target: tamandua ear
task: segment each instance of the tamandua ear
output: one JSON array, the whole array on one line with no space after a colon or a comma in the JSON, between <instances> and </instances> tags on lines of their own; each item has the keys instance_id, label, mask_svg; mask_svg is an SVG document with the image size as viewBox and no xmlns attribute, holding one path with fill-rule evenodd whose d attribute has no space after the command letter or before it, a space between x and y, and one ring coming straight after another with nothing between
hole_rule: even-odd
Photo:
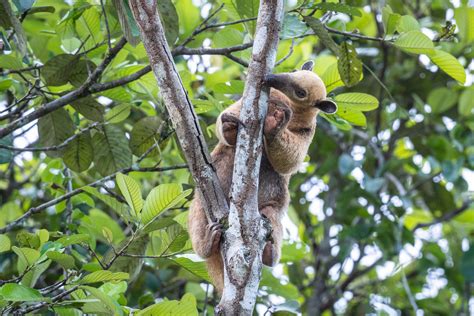
<instances>
[{"instance_id":1,"label":"tamandua ear","mask_svg":"<svg viewBox=\"0 0 474 316\"><path fill-rule=\"evenodd\" d=\"M330 114L334 114L337 110L337 104L333 101L329 99L322 99L324 100L317 101L315 105L315 107L316 107L325 113Z\"/></svg>"},{"instance_id":2,"label":"tamandua ear","mask_svg":"<svg viewBox=\"0 0 474 316\"><path fill-rule=\"evenodd\" d=\"M302 65L301 69L304 70L312 71L314 66L314 62L311 60L310 60L306 62Z\"/></svg>"}]
</instances>

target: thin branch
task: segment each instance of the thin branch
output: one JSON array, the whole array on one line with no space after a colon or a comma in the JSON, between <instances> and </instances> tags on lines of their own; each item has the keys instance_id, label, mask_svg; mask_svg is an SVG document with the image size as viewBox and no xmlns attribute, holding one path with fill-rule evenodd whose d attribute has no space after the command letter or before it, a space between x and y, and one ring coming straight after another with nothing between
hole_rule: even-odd
<instances>
[{"instance_id":1,"label":"thin branch","mask_svg":"<svg viewBox=\"0 0 474 316\"><path fill-rule=\"evenodd\" d=\"M18 152L36 152L51 151L55 151L60 150L64 148L75 139L81 135L82 134L92 129L102 125L106 125L108 123L104 122L94 122L94 123L82 129L77 133L73 135L67 139L62 143L58 145L51 146L45 147L30 147L20 148L12 146L0 144L0 148Z\"/></svg>"},{"instance_id":2,"label":"thin branch","mask_svg":"<svg viewBox=\"0 0 474 316\"><path fill-rule=\"evenodd\" d=\"M324 24L325 29L329 32L334 34L341 35L348 37L361 39L366 40L382 42L391 42L391 40L389 40L379 37L374 37L363 35L358 33L342 31L335 29L331 28Z\"/></svg>"},{"instance_id":3,"label":"thin branch","mask_svg":"<svg viewBox=\"0 0 474 316\"><path fill-rule=\"evenodd\" d=\"M0 233L4 233L10 231L16 227L22 222L33 215L41 212L52 206L53 206L74 196L83 192L82 188L78 188L66 194L35 207L31 208L20 217L4 226L5 227L0 228ZM145 168L129 167L122 169L103 178L95 181L84 186L90 186L94 187L114 178L117 173L122 173L126 174L132 172L160 172L181 169L186 169L188 165L174 165L176 166L162 167L149 167Z\"/></svg>"},{"instance_id":4,"label":"thin branch","mask_svg":"<svg viewBox=\"0 0 474 316\"><path fill-rule=\"evenodd\" d=\"M192 33L187 39L185 39L181 45L178 45L183 47L193 40L194 40L195 36L203 32L206 28L205 26L209 20L213 18L219 11L223 9L224 5L225 4L221 4L215 11L210 13L203 21Z\"/></svg>"},{"instance_id":5,"label":"thin branch","mask_svg":"<svg viewBox=\"0 0 474 316\"><path fill-rule=\"evenodd\" d=\"M112 49L111 40L111 35L108 20L104 4L103 0L100 0L100 4L102 9L102 12L104 16L105 26L106 26L107 38L107 42L110 50Z\"/></svg>"},{"instance_id":6,"label":"thin branch","mask_svg":"<svg viewBox=\"0 0 474 316\"><path fill-rule=\"evenodd\" d=\"M430 227L430 226L441 223L449 221L455 217L459 215L470 208L471 205L474 201L474 199L470 199L466 201L460 206L460 207L456 209L444 214L440 217L430 222L424 223L418 223L412 230L413 232L420 228Z\"/></svg>"},{"instance_id":7,"label":"thin branch","mask_svg":"<svg viewBox=\"0 0 474 316\"><path fill-rule=\"evenodd\" d=\"M279 66L281 64L289 58L293 53L294 49L295 40L293 37L289 51L286 56L285 56L277 62L276 61L275 67Z\"/></svg>"}]
</instances>

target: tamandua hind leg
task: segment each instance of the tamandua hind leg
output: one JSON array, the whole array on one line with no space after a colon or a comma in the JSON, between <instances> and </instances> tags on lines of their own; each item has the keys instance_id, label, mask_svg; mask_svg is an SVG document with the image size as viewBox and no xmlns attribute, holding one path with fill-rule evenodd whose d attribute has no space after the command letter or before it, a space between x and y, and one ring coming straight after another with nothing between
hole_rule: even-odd
<instances>
[{"instance_id":1,"label":"tamandua hind leg","mask_svg":"<svg viewBox=\"0 0 474 316\"><path fill-rule=\"evenodd\" d=\"M283 233L283 228L281 222L280 215L281 211L272 206L266 206L261 209L260 213L264 216L270 221L272 230L271 237L269 241L267 241L262 255L262 263L268 266L272 266L276 265L279 261L281 254L281 249Z\"/></svg>"}]
</instances>

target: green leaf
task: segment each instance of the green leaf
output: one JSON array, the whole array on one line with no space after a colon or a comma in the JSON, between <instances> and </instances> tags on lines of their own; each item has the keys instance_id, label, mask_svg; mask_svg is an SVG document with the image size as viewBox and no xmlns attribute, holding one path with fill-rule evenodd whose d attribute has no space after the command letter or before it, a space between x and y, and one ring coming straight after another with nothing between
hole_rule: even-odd
<instances>
[{"instance_id":1,"label":"green leaf","mask_svg":"<svg viewBox=\"0 0 474 316\"><path fill-rule=\"evenodd\" d=\"M224 3L227 9L233 9L238 15L241 19L245 19L257 17L259 6L259 0L223 0L222 2ZM250 36L253 37L255 32L256 26L256 20L245 22L245 26Z\"/></svg>"},{"instance_id":2,"label":"green leaf","mask_svg":"<svg viewBox=\"0 0 474 316\"><path fill-rule=\"evenodd\" d=\"M120 202L116 199L115 198L105 194L100 193L96 188L90 187L82 187L81 189L86 192L94 196L99 199L107 205L118 214L121 216L128 215L128 209L126 205L125 204Z\"/></svg>"},{"instance_id":3,"label":"green leaf","mask_svg":"<svg viewBox=\"0 0 474 316\"><path fill-rule=\"evenodd\" d=\"M340 46L340 56L338 60L338 69L340 76L344 83L346 87L351 87L357 84L361 80L362 76L362 64L358 57L355 48L351 44L347 42L343 42Z\"/></svg>"},{"instance_id":4,"label":"green leaf","mask_svg":"<svg viewBox=\"0 0 474 316\"><path fill-rule=\"evenodd\" d=\"M321 78L323 81L326 87L327 93L328 93L339 87L343 86L344 84L340 76L338 69L338 63L334 63L328 67L321 76Z\"/></svg>"},{"instance_id":5,"label":"green leaf","mask_svg":"<svg viewBox=\"0 0 474 316\"><path fill-rule=\"evenodd\" d=\"M74 134L75 126L67 111L62 108L60 108L42 117L38 121L38 130L40 142L42 145L47 147L59 145ZM58 157L62 155L64 148L56 151L47 151L46 154L51 157Z\"/></svg>"},{"instance_id":6,"label":"green leaf","mask_svg":"<svg viewBox=\"0 0 474 316\"><path fill-rule=\"evenodd\" d=\"M113 272L106 270L100 270L91 273L83 277L79 282L81 284L89 284L103 282L112 281L125 280L129 279L129 275L128 273L120 272Z\"/></svg>"},{"instance_id":7,"label":"green leaf","mask_svg":"<svg viewBox=\"0 0 474 316\"><path fill-rule=\"evenodd\" d=\"M203 261L193 261L187 258L183 257L178 257L180 258L170 259L170 260L177 264L186 270L199 277L208 282L211 282L210 278L207 271L206 263Z\"/></svg>"},{"instance_id":8,"label":"green leaf","mask_svg":"<svg viewBox=\"0 0 474 316\"><path fill-rule=\"evenodd\" d=\"M324 11L333 11L343 13L348 15L361 17L362 15L359 9L359 8L354 7L346 4L341 3L323 2L316 5L315 8L317 8Z\"/></svg>"},{"instance_id":9,"label":"green leaf","mask_svg":"<svg viewBox=\"0 0 474 316\"><path fill-rule=\"evenodd\" d=\"M43 297L39 291L35 289L30 288L20 284L12 283L8 283L0 287L0 298L6 301L17 302L21 302L50 301L49 298Z\"/></svg>"},{"instance_id":10,"label":"green leaf","mask_svg":"<svg viewBox=\"0 0 474 316\"><path fill-rule=\"evenodd\" d=\"M474 8L471 6L462 5L454 10L454 15L459 31L459 35L462 41L466 44L471 43L474 39Z\"/></svg>"},{"instance_id":11,"label":"green leaf","mask_svg":"<svg viewBox=\"0 0 474 316\"><path fill-rule=\"evenodd\" d=\"M113 108L105 114L105 119L110 123L115 124L121 122L126 119L127 119L131 112L131 106L128 104L122 104Z\"/></svg>"},{"instance_id":12,"label":"green leaf","mask_svg":"<svg viewBox=\"0 0 474 316\"><path fill-rule=\"evenodd\" d=\"M308 26L298 18L298 16L294 14L288 14L284 16L284 18L282 28L280 32L280 39L289 39L293 38L298 37L306 33L308 29Z\"/></svg>"},{"instance_id":13,"label":"green leaf","mask_svg":"<svg viewBox=\"0 0 474 316\"><path fill-rule=\"evenodd\" d=\"M382 18L385 28L385 33L388 35L393 34L395 31L400 19L401 19L401 15L393 12L390 6L386 5L382 10Z\"/></svg>"},{"instance_id":14,"label":"green leaf","mask_svg":"<svg viewBox=\"0 0 474 316\"><path fill-rule=\"evenodd\" d=\"M78 244L84 242L86 242L90 240L90 236L86 234L73 234L75 235L66 236L62 237L55 241L66 247L73 244Z\"/></svg>"},{"instance_id":15,"label":"green leaf","mask_svg":"<svg viewBox=\"0 0 474 316\"><path fill-rule=\"evenodd\" d=\"M466 74L465 70L458 60L457 58L446 52L436 49L433 54L429 55L431 61L447 74L459 82L459 83L464 84L466 80Z\"/></svg>"},{"instance_id":16,"label":"green leaf","mask_svg":"<svg viewBox=\"0 0 474 316\"><path fill-rule=\"evenodd\" d=\"M33 4L34 4L35 0L13 0L13 2L17 8L19 12L23 13L23 12L27 11L32 8Z\"/></svg>"},{"instance_id":17,"label":"green leaf","mask_svg":"<svg viewBox=\"0 0 474 316\"><path fill-rule=\"evenodd\" d=\"M27 267L32 267L37 261L40 257L40 253L37 250L29 248L24 248L26 247L19 248L13 245L12 249L18 256L18 271L21 273L25 271Z\"/></svg>"},{"instance_id":18,"label":"green leaf","mask_svg":"<svg viewBox=\"0 0 474 316\"><path fill-rule=\"evenodd\" d=\"M373 110L377 108L379 104L378 100L373 96L368 94L362 93L345 93L337 95L334 99L338 106L338 115L342 108L343 109L363 111L369 111Z\"/></svg>"},{"instance_id":19,"label":"green leaf","mask_svg":"<svg viewBox=\"0 0 474 316\"><path fill-rule=\"evenodd\" d=\"M168 184L162 184L152 190L146 198L142 213L142 222L146 224L153 220L157 216L166 210L173 207L177 205L187 196L191 193L191 190L187 190L183 192L180 184L172 183Z\"/></svg>"},{"instance_id":20,"label":"green leaf","mask_svg":"<svg viewBox=\"0 0 474 316\"><path fill-rule=\"evenodd\" d=\"M168 227L164 230L154 231L152 234L152 239L151 243L153 254L161 256L167 254L167 255L175 253L182 250L186 245L189 239L189 236L186 230L179 224L175 224ZM190 250L189 248L184 250Z\"/></svg>"},{"instance_id":21,"label":"green leaf","mask_svg":"<svg viewBox=\"0 0 474 316\"><path fill-rule=\"evenodd\" d=\"M323 24L319 19L310 16L306 16L305 15L304 20L308 25L311 28L321 41L325 47L332 51L334 54L339 56L340 51L340 47L336 44L328 32L325 28Z\"/></svg>"},{"instance_id":22,"label":"green leaf","mask_svg":"<svg viewBox=\"0 0 474 316\"><path fill-rule=\"evenodd\" d=\"M339 116L350 123L357 126L366 127L367 125L367 121L365 116L361 111L352 109L345 107L343 108L339 108L337 112L338 117Z\"/></svg>"},{"instance_id":23,"label":"green leaf","mask_svg":"<svg viewBox=\"0 0 474 316\"><path fill-rule=\"evenodd\" d=\"M100 104L92 97L88 96L89 97L82 98L72 102L71 105L75 110L81 114L86 118L93 121L103 121L104 117L104 107Z\"/></svg>"},{"instance_id":24,"label":"green leaf","mask_svg":"<svg viewBox=\"0 0 474 316\"><path fill-rule=\"evenodd\" d=\"M88 292L93 296L100 300L109 311L110 312L114 315L123 315L123 313L121 309L119 304L106 294L99 289L93 287L81 285L79 288L84 290Z\"/></svg>"},{"instance_id":25,"label":"green leaf","mask_svg":"<svg viewBox=\"0 0 474 316\"><path fill-rule=\"evenodd\" d=\"M179 35L179 18L176 9L173 4L171 0L162 0L157 2L158 10L163 25L165 30L165 34L168 44L172 47Z\"/></svg>"},{"instance_id":26,"label":"green leaf","mask_svg":"<svg viewBox=\"0 0 474 316\"><path fill-rule=\"evenodd\" d=\"M61 54L55 56L46 62L41 71L41 73L44 78L47 85L52 86L60 86L68 83L69 77L73 68L70 66L77 62L78 58L77 56L68 54Z\"/></svg>"},{"instance_id":27,"label":"green leaf","mask_svg":"<svg viewBox=\"0 0 474 316\"><path fill-rule=\"evenodd\" d=\"M11 247L11 242L8 236L3 234L0 234L0 253L9 251Z\"/></svg>"},{"instance_id":28,"label":"green leaf","mask_svg":"<svg viewBox=\"0 0 474 316\"><path fill-rule=\"evenodd\" d=\"M324 113L319 114L319 116L323 118L330 123L335 126L339 129L345 131L351 130L352 128L352 126L345 120L341 118L336 115L327 115Z\"/></svg>"},{"instance_id":29,"label":"green leaf","mask_svg":"<svg viewBox=\"0 0 474 316\"><path fill-rule=\"evenodd\" d=\"M13 156L13 152L10 150L2 148L0 148L0 164L8 163L12 160ZM13 138L12 134L10 134L0 139L0 145L11 146L13 146Z\"/></svg>"},{"instance_id":30,"label":"green leaf","mask_svg":"<svg viewBox=\"0 0 474 316\"><path fill-rule=\"evenodd\" d=\"M129 148L127 139L123 131L119 127L112 125L106 125L102 127L102 132L98 132L93 136L92 141L94 149L94 165L102 176L106 176L119 170L130 166L132 162L132 154Z\"/></svg>"},{"instance_id":31,"label":"green leaf","mask_svg":"<svg viewBox=\"0 0 474 316\"><path fill-rule=\"evenodd\" d=\"M414 17L407 15L403 15L399 20L396 29L399 33L403 33L415 30L420 30L420 26L418 22Z\"/></svg>"},{"instance_id":32,"label":"green leaf","mask_svg":"<svg viewBox=\"0 0 474 316\"><path fill-rule=\"evenodd\" d=\"M344 154L339 157L338 167L342 175L348 175L353 169L357 167L357 164L350 155L346 154Z\"/></svg>"},{"instance_id":33,"label":"green leaf","mask_svg":"<svg viewBox=\"0 0 474 316\"><path fill-rule=\"evenodd\" d=\"M93 159L93 152L91 136L89 131L82 133L69 143L66 147L64 151L63 160L66 166L72 170L78 172L84 171L88 169Z\"/></svg>"},{"instance_id":34,"label":"green leaf","mask_svg":"<svg viewBox=\"0 0 474 316\"><path fill-rule=\"evenodd\" d=\"M129 145L131 149L133 154L140 157L142 155L152 146L157 143L159 139L159 135L161 128L162 124L162 120L156 116L146 117L140 120L134 125L130 136L130 140ZM159 154L158 149L154 148L148 155L156 156Z\"/></svg>"},{"instance_id":35,"label":"green leaf","mask_svg":"<svg viewBox=\"0 0 474 316\"><path fill-rule=\"evenodd\" d=\"M140 41L139 35L139 31L130 9L127 1L121 0L112 0L112 3L115 8L121 27L124 36L127 40L132 46L136 46Z\"/></svg>"},{"instance_id":36,"label":"green leaf","mask_svg":"<svg viewBox=\"0 0 474 316\"><path fill-rule=\"evenodd\" d=\"M427 36L420 31L414 30L406 33L401 34L399 38L394 42L394 45L399 48L408 53L419 54L432 54L434 51L434 47L433 43L428 36Z\"/></svg>"},{"instance_id":37,"label":"green leaf","mask_svg":"<svg viewBox=\"0 0 474 316\"><path fill-rule=\"evenodd\" d=\"M196 304L196 299L191 293L186 293L180 301L175 300L167 301L163 301L159 303L150 306L136 313L136 316L142 316L165 315L190 315L188 316L198 315L198 312Z\"/></svg>"},{"instance_id":38,"label":"green leaf","mask_svg":"<svg viewBox=\"0 0 474 316\"><path fill-rule=\"evenodd\" d=\"M92 61L88 60L83 60L81 59L74 63L75 64L70 65L70 72L68 78L68 79L71 84L76 87L80 87L88 78L90 73L92 73L96 68L96 66Z\"/></svg>"},{"instance_id":39,"label":"green leaf","mask_svg":"<svg viewBox=\"0 0 474 316\"><path fill-rule=\"evenodd\" d=\"M62 252L54 251L48 251L46 254L47 257L52 260L58 263L65 269L71 269L75 268L74 258L70 255L61 253Z\"/></svg>"},{"instance_id":40,"label":"green leaf","mask_svg":"<svg viewBox=\"0 0 474 316\"><path fill-rule=\"evenodd\" d=\"M474 87L473 89L472 87L467 89L462 92L460 98L459 97L458 110L459 114L468 117L472 115L474 111Z\"/></svg>"},{"instance_id":41,"label":"green leaf","mask_svg":"<svg viewBox=\"0 0 474 316\"><path fill-rule=\"evenodd\" d=\"M122 194L130 207L132 211L132 216L137 217L143 207L143 199L141 194L141 190L139 184L132 178L121 173L116 174L116 181L119 188Z\"/></svg>"},{"instance_id":42,"label":"green leaf","mask_svg":"<svg viewBox=\"0 0 474 316\"><path fill-rule=\"evenodd\" d=\"M433 113L438 114L446 111L455 105L457 101L457 93L450 89L443 87L432 90L428 96L427 102L430 106Z\"/></svg>"}]
</instances>

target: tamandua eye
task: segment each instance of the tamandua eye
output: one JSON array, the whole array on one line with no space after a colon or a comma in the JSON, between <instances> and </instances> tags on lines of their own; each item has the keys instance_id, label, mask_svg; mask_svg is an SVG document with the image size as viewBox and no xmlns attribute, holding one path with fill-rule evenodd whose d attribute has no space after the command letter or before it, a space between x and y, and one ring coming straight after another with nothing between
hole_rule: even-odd
<instances>
[{"instance_id":1,"label":"tamandua eye","mask_svg":"<svg viewBox=\"0 0 474 316\"><path fill-rule=\"evenodd\" d=\"M302 89L297 89L296 88L295 93L298 98L305 98L306 96L306 91Z\"/></svg>"}]
</instances>

